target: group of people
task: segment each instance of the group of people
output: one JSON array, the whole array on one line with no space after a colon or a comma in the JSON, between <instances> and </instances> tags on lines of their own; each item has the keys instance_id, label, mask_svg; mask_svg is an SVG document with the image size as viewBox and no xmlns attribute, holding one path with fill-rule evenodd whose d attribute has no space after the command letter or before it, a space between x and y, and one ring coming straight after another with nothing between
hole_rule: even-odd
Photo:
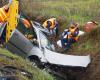
<instances>
[{"instance_id":1,"label":"group of people","mask_svg":"<svg viewBox=\"0 0 100 80\"><path fill-rule=\"evenodd\" d=\"M61 36L61 42L62 46L64 49L69 48L71 44L77 42L78 40L78 36L79 32L78 23L72 23L68 29L65 29ZM58 28L59 26L57 21L56 18L51 18L47 20L43 23L43 27L49 30L51 36L52 35L58 35Z\"/></svg>"},{"instance_id":2,"label":"group of people","mask_svg":"<svg viewBox=\"0 0 100 80\"><path fill-rule=\"evenodd\" d=\"M65 29L62 33L60 39L61 41L60 42L61 46L59 46L65 49L67 49L71 46L70 45L78 41L79 35L80 35L79 32L80 32L78 26L80 25L78 23L74 22L72 23L71 24L68 29ZM59 25L56 19L57 18L51 18L47 20L43 23L43 27L47 29L48 29L48 30L50 33L50 35L56 35L57 36L58 35L58 31ZM87 22L84 26L84 31L86 32L90 32L94 27L95 29L95 27L98 23L95 21L91 21Z\"/></svg>"}]
</instances>

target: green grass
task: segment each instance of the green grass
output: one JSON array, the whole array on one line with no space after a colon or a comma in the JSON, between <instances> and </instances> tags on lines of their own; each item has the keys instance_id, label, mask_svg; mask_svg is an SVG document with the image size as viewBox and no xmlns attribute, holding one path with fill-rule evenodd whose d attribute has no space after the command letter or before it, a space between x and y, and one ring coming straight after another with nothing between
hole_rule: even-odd
<instances>
[{"instance_id":1,"label":"green grass","mask_svg":"<svg viewBox=\"0 0 100 80\"><path fill-rule=\"evenodd\" d=\"M13 60L10 60L3 57L0 57L0 67L5 66L12 66L17 67L17 68L26 70L33 74L33 79L31 79L32 80L53 80L53 76L52 78L51 75L50 75L44 71L41 70L37 68L33 67L31 62L27 61L16 55L15 55L4 49L1 49L0 47L0 54L3 55L7 56L8 57L13 58ZM18 73L14 76L18 76L18 79L20 80L30 80L30 79L28 79L28 78L24 76L19 73Z\"/></svg>"},{"instance_id":2,"label":"green grass","mask_svg":"<svg viewBox=\"0 0 100 80\"><path fill-rule=\"evenodd\" d=\"M20 8L19 6L20 10L20 13L25 15L29 18L33 20L38 20L41 24L47 19L51 17L55 17L58 19L62 32L67 26L68 28L68 26L71 21L75 21L79 23L81 28L83 28L83 26L86 22L91 20L95 20L99 22L100 22L100 8L99 10L100 4L100 0L20 0L20 6L19 4Z\"/></svg>"},{"instance_id":3,"label":"green grass","mask_svg":"<svg viewBox=\"0 0 100 80\"><path fill-rule=\"evenodd\" d=\"M12 54L7 50L0 48L0 54L5 55L8 57L14 58L18 58L18 56Z\"/></svg>"},{"instance_id":4,"label":"green grass","mask_svg":"<svg viewBox=\"0 0 100 80\"><path fill-rule=\"evenodd\" d=\"M80 25L82 25L87 21L91 20L95 20L100 21L99 19L100 19L99 17L97 20L97 18L99 15L100 11L99 6L100 8L100 1L98 0L61 0L63 1L58 0L52 1L54 0L36 0L30 1L26 0L24 1L22 0L21 3L21 8L22 12L26 14L33 19L35 18L33 17L37 18L40 15L46 18L49 18L53 16L59 18L59 16L63 17L66 22L66 23L71 21L72 20L76 21L80 23ZM64 27L66 26L60 25Z\"/></svg>"}]
</instances>

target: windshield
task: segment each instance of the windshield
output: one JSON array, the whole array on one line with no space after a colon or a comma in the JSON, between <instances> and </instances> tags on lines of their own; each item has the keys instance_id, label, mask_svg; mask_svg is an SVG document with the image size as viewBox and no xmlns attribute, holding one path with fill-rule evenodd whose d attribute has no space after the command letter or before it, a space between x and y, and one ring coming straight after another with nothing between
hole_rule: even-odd
<instances>
[{"instance_id":1,"label":"windshield","mask_svg":"<svg viewBox=\"0 0 100 80\"><path fill-rule=\"evenodd\" d=\"M46 34L44 34L41 32L39 32L40 40L40 44L41 42L42 47L45 47L50 50L52 49L50 41L49 41L45 35Z\"/></svg>"}]
</instances>

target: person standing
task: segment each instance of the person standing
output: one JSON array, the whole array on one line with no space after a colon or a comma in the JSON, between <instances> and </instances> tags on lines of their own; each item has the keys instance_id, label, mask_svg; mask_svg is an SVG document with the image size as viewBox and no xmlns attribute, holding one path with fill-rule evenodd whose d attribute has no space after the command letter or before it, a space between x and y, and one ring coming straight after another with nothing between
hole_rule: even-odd
<instances>
[{"instance_id":1,"label":"person standing","mask_svg":"<svg viewBox=\"0 0 100 80\"><path fill-rule=\"evenodd\" d=\"M56 35L57 37L58 33L58 26L59 26L57 21L56 18L51 18L47 20L43 23L42 27L43 26L46 30L47 28L51 36L52 35Z\"/></svg>"}]
</instances>

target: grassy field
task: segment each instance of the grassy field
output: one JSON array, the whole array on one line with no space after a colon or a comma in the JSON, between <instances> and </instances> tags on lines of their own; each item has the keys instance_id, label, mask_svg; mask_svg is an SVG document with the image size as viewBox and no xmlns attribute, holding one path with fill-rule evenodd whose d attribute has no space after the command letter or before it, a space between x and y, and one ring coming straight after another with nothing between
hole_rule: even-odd
<instances>
[{"instance_id":1,"label":"grassy field","mask_svg":"<svg viewBox=\"0 0 100 80\"><path fill-rule=\"evenodd\" d=\"M32 66L32 62L31 64L30 62L25 60L20 57L15 55L4 49L2 49L0 48L0 68L2 68L4 66L9 66L18 67L16 68L26 70L31 73L33 77L30 79L26 76L24 76L21 74L19 73L21 72L17 72L16 74L11 75L12 77L13 75L18 77L18 79L16 80L53 80L53 78L47 73L43 71L42 71L39 69ZM3 55L7 57L9 57L7 58L2 57L1 55ZM7 59L10 58L13 60Z\"/></svg>"},{"instance_id":2,"label":"grassy field","mask_svg":"<svg viewBox=\"0 0 100 80\"><path fill-rule=\"evenodd\" d=\"M100 4L100 0L19 0L20 3L19 8L20 13L25 15L26 16L30 19L31 18L33 20L40 21L38 22L42 23L47 19L51 17L56 17L58 19L60 26L61 30L65 29L69 25L71 21L75 21L79 23L81 28L82 30L82 28L85 23L86 22L91 20L95 20L99 22L100 22L100 8L99 10ZM3 0L3 2L0 0L0 3L5 4L7 0Z\"/></svg>"},{"instance_id":3,"label":"grassy field","mask_svg":"<svg viewBox=\"0 0 100 80\"><path fill-rule=\"evenodd\" d=\"M63 30L70 22L71 21L75 21L79 23L81 27L85 22L92 20L95 20L99 22L100 22L100 8L99 10L100 4L100 0L29 0L31 1L27 0L20 0L21 5L20 6L22 7L20 7L23 14L28 15L28 17L32 17L30 18L34 20L40 20L38 21L42 22L46 19L52 17L56 17L59 21L60 22L61 22L60 26Z\"/></svg>"}]
</instances>

